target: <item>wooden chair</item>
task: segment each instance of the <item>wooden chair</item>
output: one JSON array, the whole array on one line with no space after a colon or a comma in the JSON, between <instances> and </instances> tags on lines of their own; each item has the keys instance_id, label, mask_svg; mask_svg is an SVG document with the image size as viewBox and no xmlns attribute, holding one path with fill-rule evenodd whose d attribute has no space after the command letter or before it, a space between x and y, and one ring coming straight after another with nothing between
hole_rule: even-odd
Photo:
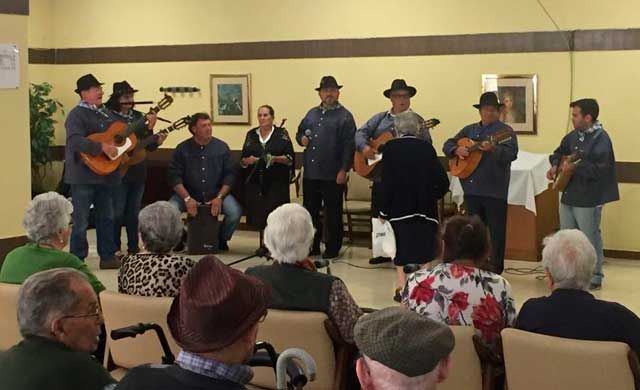
<instances>
[{"instance_id":1,"label":"wooden chair","mask_svg":"<svg viewBox=\"0 0 640 390\"><path fill-rule=\"evenodd\" d=\"M18 284L14 284L0 283L0 351L4 351L10 348L22 340L17 321L17 302L20 285Z\"/></svg>"},{"instance_id":2,"label":"wooden chair","mask_svg":"<svg viewBox=\"0 0 640 390\"><path fill-rule=\"evenodd\" d=\"M371 233L372 229L371 224L371 181L358 175L354 172L349 172L344 194L344 209L343 213L346 218L347 236L353 244L355 237L356 228L368 236L367 241L371 247Z\"/></svg>"},{"instance_id":3,"label":"wooden chair","mask_svg":"<svg viewBox=\"0 0 640 390\"><path fill-rule=\"evenodd\" d=\"M303 349L313 357L317 366L316 380L307 384L304 389L326 389L347 390L347 374L353 354L354 348L344 343L341 339L337 330L325 314L317 312L287 311L270 309L265 321L260 324L257 341L265 341L273 345L277 352L281 352L288 348L296 347ZM260 367L254 369L255 375L251 383L257 386L270 389L275 389L275 378L273 370L269 368Z\"/></svg>"},{"instance_id":4,"label":"wooden chair","mask_svg":"<svg viewBox=\"0 0 640 390\"><path fill-rule=\"evenodd\" d=\"M112 340L110 336L111 330L140 323L156 323L162 327L173 353L177 355L180 349L171 336L166 320L173 298L142 297L116 293L109 291L102 291L100 297L107 335L107 341L104 364L115 379L120 379L125 375L127 370L139 365L149 363L160 363L163 352L159 340L154 332L148 332L137 337L118 340Z\"/></svg>"},{"instance_id":5,"label":"wooden chair","mask_svg":"<svg viewBox=\"0 0 640 390\"><path fill-rule=\"evenodd\" d=\"M638 358L626 343L617 342L587 341L561 338L537 334L514 329L504 329L502 335L507 381L509 390L566 390L571 389L590 390L603 389L632 390L638 388Z\"/></svg>"}]
</instances>

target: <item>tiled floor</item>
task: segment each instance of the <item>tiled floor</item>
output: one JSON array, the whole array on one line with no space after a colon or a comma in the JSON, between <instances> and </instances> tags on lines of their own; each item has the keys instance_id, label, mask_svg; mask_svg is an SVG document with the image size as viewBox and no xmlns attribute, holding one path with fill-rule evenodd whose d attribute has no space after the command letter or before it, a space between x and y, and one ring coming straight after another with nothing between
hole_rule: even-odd
<instances>
[{"instance_id":1,"label":"tiled floor","mask_svg":"<svg viewBox=\"0 0 640 390\"><path fill-rule=\"evenodd\" d=\"M331 265L331 272L343 280L358 303L363 307L380 308L396 304L392 300L395 272L389 264L372 267L367 263L371 252L367 248L345 246L340 259ZM640 261L636 260L606 259L604 270L606 276L603 285L603 289L594 293L598 298L621 303L640 315L640 288L636 286L640 277ZM529 298L548 294L545 280L536 280L535 275L517 275L506 273L506 278L510 281L517 307ZM257 232L238 231L230 243L231 251L218 256L223 262L228 263L253 253L258 243ZM95 244L95 231L89 231L90 251L88 264L108 289L117 290L117 270L99 270ZM506 268L531 268L539 266L539 263L519 261L506 261ZM237 268L243 270L250 266L265 263L265 259L254 258L238 264ZM367 268L356 268L355 266Z\"/></svg>"}]
</instances>

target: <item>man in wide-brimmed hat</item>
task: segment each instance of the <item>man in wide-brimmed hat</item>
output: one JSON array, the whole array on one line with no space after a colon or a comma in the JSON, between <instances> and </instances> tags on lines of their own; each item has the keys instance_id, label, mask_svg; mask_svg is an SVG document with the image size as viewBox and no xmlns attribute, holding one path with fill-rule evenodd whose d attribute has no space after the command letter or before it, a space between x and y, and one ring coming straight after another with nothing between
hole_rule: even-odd
<instances>
[{"instance_id":1,"label":"man in wide-brimmed hat","mask_svg":"<svg viewBox=\"0 0 640 390\"><path fill-rule=\"evenodd\" d=\"M404 79L394 79L389 88L383 91L383 95L391 101L391 108L386 111L380 112L371 117L365 124L356 131L355 140L357 150L362 152L368 159L373 159L378 151L369 146L369 139L378 137L384 133L393 131L394 118L399 114L411 110L410 105L412 97L416 95L417 91L415 87L408 85ZM381 179L378 177L373 180L371 191L371 214L373 218L377 218L379 214L380 190L380 183ZM416 135L420 138L431 142L431 136L428 129L423 129ZM383 257L370 258L370 264L378 264L391 261L391 258Z\"/></svg>"},{"instance_id":2,"label":"man in wide-brimmed hat","mask_svg":"<svg viewBox=\"0 0 640 390\"><path fill-rule=\"evenodd\" d=\"M323 76L317 89L322 104L311 109L301 121L296 136L296 141L305 148L303 164L304 169L303 184L303 204L311 215L316 232L311 254L320 255L320 242L323 230L320 221L320 209L324 209L327 226L327 241L323 258L334 258L338 256L342 245L343 235L343 227L342 216L344 187L347 179L347 172L351 169L353 161L355 124L352 114L338 102L341 87L333 76Z\"/></svg>"},{"instance_id":3,"label":"man in wide-brimmed hat","mask_svg":"<svg viewBox=\"0 0 640 390\"><path fill-rule=\"evenodd\" d=\"M167 317L167 322L173 338L182 349L176 360L176 365L145 365L132 369L120 383L117 389L135 389L144 388L161 390L169 389L242 389L253 378L253 370L246 364L253 354L259 323L265 318L271 295L269 287L259 280L227 266L212 255L203 258L194 266L184 279L180 288L179 295L175 297Z\"/></svg>"},{"instance_id":4,"label":"man in wide-brimmed hat","mask_svg":"<svg viewBox=\"0 0 640 390\"><path fill-rule=\"evenodd\" d=\"M145 160L137 164L129 167L120 184L114 190L114 241L118 257L122 258L121 247L121 227L125 224L127 235L127 251L129 255L135 254L139 251L138 232L138 216L144 191L147 174L147 165ZM146 114L134 109L134 94L139 91L135 89L125 80L113 83L113 93L105 104L118 119L129 124L140 123L134 130L136 135L147 151L154 151L166 140L166 134L162 133L153 135L153 129L157 120L156 113L147 113L144 125L142 119Z\"/></svg>"},{"instance_id":5,"label":"man in wide-brimmed hat","mask_svg":"<svg viewBox=\"0 0 640 390\"><path fill-rule=\"evenodd\" d=\"M491 270L501 275L504 268L504 260L507 214L507 201L511 162L517 159L518 147L516 134L511 127L499 120L500 110L502 106L495 92L486 92L481 95L479 103L472 106L479 110L481 121L466 126L454 137L446 141L443 147L443 152L447 157L465 159L471 154L468 148L457 144L458 140L465 137L480 143L480 152L484 154L477 167L469 177L460 180L464 191L464 201L469 215L478 215L489 228L491 236L492 250L490 261ZM490 136L507 132L510 137L503 142L497 143L488 141Z\"/></svg>"},{"instance_id":6,"label":"man in wide-brimmed hat","mask_svg":"<svg viewBox=\"0 0 640 390\"><path fill-rule=\"evenodd\" d=\"M79 94L81 100L68 114L65 122L66 136L64 182L70 185L74 212L72 216L73 224L70 242L70 252L83 260L88 256L88 243L86 235L91 205L95 208L97 245L101 269L118 269L121 263L115 256L116 250L113 237L114 233L113 190L121 182L118 170L108 175L102 176L91 171L81 158L80 153L97 156L103 153L112 156L118 152L115 146L90 140L88 135L105 132L118 118L102 104L103 91L102 84L91 73L78 78L75 92Z\"/></svg>"}]
</instances>

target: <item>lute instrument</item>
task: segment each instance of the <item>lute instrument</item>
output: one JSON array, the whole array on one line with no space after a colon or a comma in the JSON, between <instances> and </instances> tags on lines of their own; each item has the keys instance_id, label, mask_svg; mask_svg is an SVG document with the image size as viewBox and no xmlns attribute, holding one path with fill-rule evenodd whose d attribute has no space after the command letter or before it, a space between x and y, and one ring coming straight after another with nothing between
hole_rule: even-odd
<instances>
[{"instance_id":1,"label":"lute instrument","mask_svg":"<svg viewBox=\"0 0 640 390\"><path fill-rule=\"evenodd\" d=\"M507 142L513 138L513 132L510 130L503 130L490 135L481 141L475 141L467 137L461 138L457 141L457 147L466 147L469 151L469 155L463 159L456 155L449 159L449 169L451 174L462 179L468 178L475 170L479 164L483 156L483 152L480 148L482 143L487 141L494 146Z\"/></svg>"},{"instance_id":2,"label":"lute instrument","mask_svg":"<svg viewBox=\"0 0 640 390\"><path fill-rule=\"evenodd\" d=\"M168 135L170 133L174 131L186 127L189 123L192 117L186 116L172 123L172 125L153 134L139 141L134 149L127 153L129 158L124 158L119 168L121 176L125 176L129 168L140 163L146 159L147 155L146 147L155 142L157 135L162 134Z\"/></svg>"},{"instance_id":3,"label":"lute instrument","mask_svg":"<svg viewBox=\"0 0 640 390\"><path fill-rule=\"evenodd\" d=\"M395 138L395 131L386 131L375 138L370 138L368 144L372 149L376 150L378 155L375 160L370 160L360 151L356 151L354 155L353 169L359 175L368 179L372 180L380 174L377 164L381 161L382 157L381 153L384 146L387 142ZM431 129L440 124L440 119L432 118L421 123L420 130Z\"/></svg>"},{"instance_id":4,"label":"lute instrument","mask_svg":"<svg viewBox=\"0 0 640 390\"><path fill-rule=\"evenodd\" d=\"M90 140L97 143L103 143L115 146L117 148L117 152L115 156L109 156L102 152L96 156L85 153L79 153L83 161L95 174L102 176L108 175L115 171L120 165L126 152L133 150L136 146L138 141L134 131L146 122L146 115L141 118L129 124L122 121L115 121L108 127L106 131L92 134L87 137ZM173 98L166 94L155 106L151 108L147 114L156 113L172 104Z\"/></svg>"}]
</instances>

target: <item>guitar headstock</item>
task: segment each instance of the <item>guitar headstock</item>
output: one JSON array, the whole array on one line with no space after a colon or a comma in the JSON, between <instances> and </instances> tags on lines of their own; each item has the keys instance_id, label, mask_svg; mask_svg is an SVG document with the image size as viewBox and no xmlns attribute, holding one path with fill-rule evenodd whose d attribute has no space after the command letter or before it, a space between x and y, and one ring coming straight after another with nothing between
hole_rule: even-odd
<instances>
[{"instance_id":1,"label":"guitar headstock","mask_svg":"<svg viewBox=\"0 0 640 390\"><path fill-rule=\"evenodd\" d=\"M173 102L173 98L166 94L164 96L156 105L152 110L156 112L168 108Z\"/></svg>"},{"instance_id":2,"label":"guitar headstock","mask_svg":"<svg viewBox=\"0 0 640 390\"><path fill-rule=\"evenodd\" d=\"M421 125L421 129L429 129L433 128L441 123L439 119L435 118L430 118L432 119L425 120Z\"/></svg>"},{"instance_id":3,"label":"guitar headstock","mask_svg":"<svg viewBox=\"0 0 640 390\"><path fill-rule=\"evenodd\" d=\"M172 130L175 130L180 129L186 126L190 123L191 119L191 116L185 116L173 122L171 126Z\"/></svg>"}]
</instances>

